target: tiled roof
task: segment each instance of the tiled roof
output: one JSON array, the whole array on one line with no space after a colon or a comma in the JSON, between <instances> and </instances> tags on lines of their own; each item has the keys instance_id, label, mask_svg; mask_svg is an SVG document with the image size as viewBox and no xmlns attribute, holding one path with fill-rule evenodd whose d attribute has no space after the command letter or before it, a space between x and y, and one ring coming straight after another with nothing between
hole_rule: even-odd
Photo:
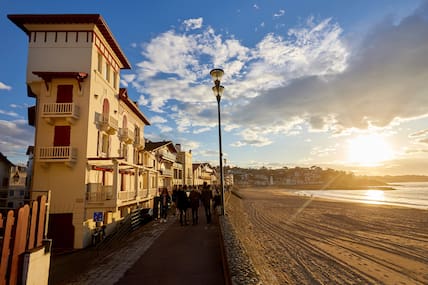
<instances>
[{"instance_id":1,"label":"tiled roof","mask_svg":"<svg viewBox=\"0 0 428 285\"><path fill-rule=\"evenodd\" d=\"M146 125L150 125L150 123L143 113L142 112L138 107L136 103L131 101L128 96L126 88L120 88L119 91L119 99L123 101Z\"/></svg>"},{"instance_id":2,"label":"tiled roof","mask_svg":"<svg viewBox=\"0 0 428 285\"><path fill-rule=\"evenodd\" d=\"M163 146L166 146L170 144L173 146L172 143L172 141L168 141L154 142L149 141L145 143L145 150L149 151L158 149L159 148Z\"/></svg>"},{"instance_id":3,"label":"tiled roof","mask_svg":"<svg viewBox=\"0 0 428 285\"><path fill-rule=\"evenodd\" d=\"M14 165L13 163L8 160L6 156L4 156L0 151L0 161L3 161L12 166Z\"/></svg>"}]
</instances>

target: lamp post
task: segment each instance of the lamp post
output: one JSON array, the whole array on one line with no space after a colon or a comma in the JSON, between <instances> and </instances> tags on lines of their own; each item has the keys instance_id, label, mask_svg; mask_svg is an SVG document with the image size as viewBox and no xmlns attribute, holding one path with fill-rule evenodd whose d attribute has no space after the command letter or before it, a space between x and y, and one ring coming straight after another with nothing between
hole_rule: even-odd
<instances>
[{"instance_id":1,"label":"lamp post","mask_svg":"<svg viewBox=\"0 0 428 285\"><path fill-rule=\"evenodd\" d=\"M214 95L217 99L218 111L218 120L219 142L219 161L220 165L219 167L220 173L221 201L221 215L225 215L225 210L224 189L224 185L223 162L222 144L221 131L221 122L220 105L221 97L225 88L219 84L224 73L223 69L214 69L209 72L215 84L212 88Z\"/></svg>"}]
</instances>

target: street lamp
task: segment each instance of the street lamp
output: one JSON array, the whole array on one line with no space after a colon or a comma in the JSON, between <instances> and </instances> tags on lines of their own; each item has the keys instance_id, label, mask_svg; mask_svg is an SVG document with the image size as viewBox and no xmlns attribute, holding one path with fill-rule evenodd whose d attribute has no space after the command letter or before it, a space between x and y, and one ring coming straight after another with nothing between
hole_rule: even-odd
<instances>
[{"instance_id":1,"label":"street lamp","mask_svg":"<svg viewBox=\"0 0 428 285\"><path fill-rule=\"evenodd\" d=\"M221 124L220 105L221 97L225 88L219 84L224 73L223 69L214 69L209 72L215 84L212 88L215 97L216 96L218 108L218 119L219 141L219 161L220 165L219 167L220 173L221 201L221 215L225 215L225 211L224 188L224 183L223 164L223 160L221 132Z\"/></svg>"}]
</instances>

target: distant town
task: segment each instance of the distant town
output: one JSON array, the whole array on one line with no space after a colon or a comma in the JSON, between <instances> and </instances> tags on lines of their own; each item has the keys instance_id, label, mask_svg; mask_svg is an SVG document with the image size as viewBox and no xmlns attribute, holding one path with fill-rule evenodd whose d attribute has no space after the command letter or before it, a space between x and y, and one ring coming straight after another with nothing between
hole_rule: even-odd
<instances>
[{"instance_id":1,"label":"distant town","mask_svg":"<svg viewBox=\"0 0 428 285\"><path fill-rule=\"evenodd\" d=\"M342 171L329 168L323 169L317 166L312 166L308 168L296 167L292 168L284 167L280 169L270 169L263 167L259 169L249 169L234 167L225 169L226 177L232 174L234 185L243 187L256 186L275 186L288 188L321 189L364 189L371 186L382 187L385 189L392 189L387 187L389 183L428 181L428 176L418 175L388 176L358 176L351 172Z\"/></svg>"}]
</instances>

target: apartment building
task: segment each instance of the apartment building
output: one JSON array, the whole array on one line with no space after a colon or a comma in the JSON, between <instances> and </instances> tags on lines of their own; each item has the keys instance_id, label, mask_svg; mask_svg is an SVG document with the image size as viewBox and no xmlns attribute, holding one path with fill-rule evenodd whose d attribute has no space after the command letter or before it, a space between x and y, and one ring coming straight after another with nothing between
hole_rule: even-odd
<instances>
[{"instance_id":1,"label":"apartment building","mask_svg":"<svg viewBox=\"0 0 428 285\"><path fill-rule=\"evenodd\" d=\"M192 156L192 152L191 150L187 151L182 150L181 144L176 144L177 154L177 160L182 166L182 177L178 178L183 181L180 183L176 183L176 185L194 185L193 182L193 177Z\"/></svg>"},{"instance_id":2,"label":"apartment building","mask_svg":"<svg viewBox=\"0 0 428 285\"><path fill-rule=\"evenodd\" d=\"M205 182L209 185L213 185L217 182L215 169L211 167L212 166L208 163L193 163L193 185L200 186L198 185L203 185L204 181Z\"/></svg>"},{"instance_id":3,"label":"apartment building","mask_svg":"<svg viewBox=\"0 0 428 285\"><path fill-rule=\"evenodd\" d=\"M145 151L149 153L148 155L151 155L153 165L151 166L155 170L157 174L157 178L156 182L159 188L166 188L170 191L172 191L173 186L177 179L174 178L174 172L176 172L180 169L182 169L182 166L178 167L177 156L177 151L172 141L163 141L157 142L147 141L146 144Z\"/></svg>"},{"instance_id":4,"label":"apartment building","mask_svg":"<svg viewBox=\"0 0 428 285\"><path fill-rule=\"evenodd\" d=\"M154 154L145 152L144 127L150 124L146 117L128 96L126 89L119 88L120 70L131 68L130 64L102 17L98 14L78 15L8 15L9 19L28 35L28 58L26 80L28 87L28 96L35 98L36 102L35 106L29 109L29 123L35 127L34 157L31 190L50 190L51 194L48 238L53 238L53 246L63 248L83 248L91 243L93 230L103 224L110 230L135 207L150 207L160 182L169 183L166 167L160 177L153 164Z\"/></svg>"}]
</instances>

